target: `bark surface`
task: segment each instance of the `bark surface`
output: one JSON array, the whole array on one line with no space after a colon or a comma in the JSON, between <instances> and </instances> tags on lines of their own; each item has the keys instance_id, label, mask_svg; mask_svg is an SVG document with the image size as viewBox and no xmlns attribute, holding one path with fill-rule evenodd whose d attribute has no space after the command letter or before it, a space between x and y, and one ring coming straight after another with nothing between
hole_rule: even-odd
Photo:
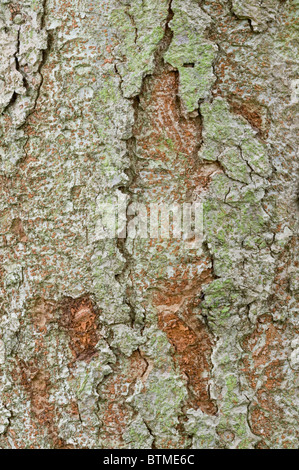
<instances>
[{"instance_id":1,"label":"bark surface","mask_svg":"<svg viewBox=\"0 0 299 470\"><path fill-rule=\"evenodd\" d=\"M299 0L0 0L0 404L0 448L298 448L299 295L298 246L299 186L297 157L299 82L297 65ZM123 227L133 222L136 203L148 207L153 203L182 204L199 200L203 203L204 238L200 247L193 247L181 238L127 237ZM112 221L103 218L102 204L127 197L125 217L117 223L120 236L109 235Z\"/></svg>"}]
</instances>

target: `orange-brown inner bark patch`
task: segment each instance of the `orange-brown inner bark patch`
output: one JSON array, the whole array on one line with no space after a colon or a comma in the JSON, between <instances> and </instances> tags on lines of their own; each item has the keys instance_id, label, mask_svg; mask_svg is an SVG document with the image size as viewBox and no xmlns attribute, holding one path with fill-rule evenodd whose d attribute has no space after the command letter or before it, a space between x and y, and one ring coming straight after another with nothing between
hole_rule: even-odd
<instances>
[{"instance_id":1,"label":"orange-brown inner bark patch","mask_svg":"<svg viewBox=\"0 0 299 470\"><path fill-rule=\"evenodd\" d=\"M219 56L214 65L217 79L216 79L213 91L214 96L221 96L229 102L234 113L241 115L256 129L258 129L262 138L267 138L270 126L270 120L267 110L268 104L261 91L268 81L256 83L256 77L260 72L260 64L250 64L245 60L238 60L239 54L226 50L226 45L233 42L242 46L255 34L248 25L244 23L243 27L236 28L236 22L239 23L239 19L232 15L223 15L221 12L224 7L216 2L212 2L212 12L217 15L216 11L219 10L219 15L210 30L207 30L208 37L213 43L218 43L225 52ZM270 66L269 58L263 57L262 65L266 68ZM256 65L259 70L253 70Z\"/></svg>"},{"instance_id":2,"label":"orange-brown inner bark patch","mask_svg":"<svg viewBox=\"0 0 299 470\"><path fill-rule=\"evenodd\" d=\"M33 362L27 363L23 362L21 370L21 381L24 387L30 393L31 409L32 413L37 419L40 424L50 424L53 414L54 407L49 402L50 375L44 370L39 368Z\"/></svg>"},{"instance_id":3,"label":"orange-brown inner bark patch","mask_svg":"<svg viewBox=\"0 0 299 470\"><path fill-rule=\"evenodd\" d=\"M91 299L87 296L84 296L76 299L70 298L65 298L60 307L61 314L59 321L60 325L67 331L70 339L69 345L73 355L73 361L82 360L88 361L97 353L96 346L99 339L98 326L98 317L96 309Z\"/></svg>"},{"instance_id":4,"label":"orange-brown inner bark patch","mask_svg":"<svg viewBox=\"0 0 299 470\"><path fill-rule=\"evenodd\" d=\"M191 118L186 117L182 114L178 97L179 80L178 73L174 71L164 71L160 74L152 77L145 81L142 97L142 110L149 116L149 120L140 122L135 126L134 135L138 135L138 140L144 151L144 155L149 153L152 159L151 151L154 147L157 152L155 158L166 157L164 153L159 151L159 146L164 132L164 137L172 140L170 145L175 148L176 152L191 156L200 145L202 137L201 118L198 116ZM147 126L150 134L143 133Z\"/></svg>"},{"instance_id":5,"label":"orange-brown inner bark patch","mask_svg":"<svg viewBox=\"0 0 299 470\"><path fill-rule=\"evenodd\" d=\"M244 366L243 370L245 373L251 387L256 391L255 398L250 410L250 418L252 430L255 434L267 439L271 439L275 431L279 429L281 423L285 418L283 409L278 401L276 401L274 392L283 389L286 378L286 370L285 363L287 360L287 353L284 349L284 344L288 344L285 335L286 325L274 324L271 315L263 315L259 319L255 330L245 338L242 345L246 353L243 359Z\"/></svg>"},{"instance_id":6,"label":"orange-brown inner bark patch","mask_svg":"<svg viewBox=\"0 0 299 470\"><path fill-rule=\"evenodd\" d=\"M179 79L178 72L165 68L162 72L146 78L144 82L137 113L137 117L133 132L136 142L136 152L141 159L137 164L138 176L130 189L139 191L144 188L144 197L151 189L151 198L161 198L166 203L166 197L171 196L171 200L185 202L190 198L195 191L200 194L209 184L212 174L220 170L216 164L201 165L198 158L198 151L202 142L202 127L200 115L192 117L183 114L178 96L179 90ZM167 169L152 169L152 161L167 165Z\"/></svg>"},{"instance_id":7,"label":"orange-brown inner bark patch","mask_svg":"<svg viewBox=\"0 0 299 470\"><path fill-rule=\"evenodd\" d=\"M233 112L242 116L249 122L251 126L258 130L262 138L267 138L269 130L270 123L268 118L267 120L264 116L266 111L260 106L249 101L239 101L232 99L229 96L228 100L231 106Z\"/></svg>"},{"instance_id":8,"label":"orange-brown inner bark patch","mask_svg":"<svg viewBox=\"0 0 299 470\"><path fill-rule=\"evenodd\" d=\"M48 347L45 343L45 332L47 328L51 329L51 325L57 322L62 329L67 330L70 340L70 348L75 360L89 360L96 352L95 347L98 340L97 327L97 317L96 310L90 298L86 295L77 299L65 298L60 304L52 300L41 298L33 299L28 306L28 318L30 329L33 333L35 345L35 359L17 361L15 368L12 373L12 378L24 388L29 397L31 413L32 436L47 435L52 448L69 448L73 447L59 437L59 429L57 424L60 414L59 407L50 401L50 395L55 390L56 384L52 375L53 370L48 361ZM79 417L78 408L76 402L71 402L69 408L70 415ZM18 387L15 392L18 393Z\"/></svg>"},{"instance_id":9,"label":"orange-brown inner bark patch","mask_svg":"<svg viewBox=\"0 0 299 470\"><path fill-rule=\"evenodd\" d=\"M9 5L9 7L11 14L11 19L13 20L16 15L20 13L21 8L19 3L17 3Z\"/></svg>"},{"instance_id":10,"label":"orange-brown inner bark patch","mask_svg":"<svg viewBox=\"0 0 299 470\"><path fill-rule=\"evenodd\" d=\"M32 423L33 427L36 427L36 432L42 432L46 429L53 448L71 448L72 446L66 444L64 440L59 437L59 430L55 422L56 411L55 406L49 399L52 386L50 378L50 374L47 370L47 364L40 364L37 359L33 359L26 362L22 360L17 362L13 375L16 381L20 382L28 394L30 401L32 417Z\"/></svg>"},{"instance_id":11,"label":"orange-brown inner bark patch","mask_svg":"<svg viewBox=\"0 0 299 470\"><path fill-rule=\"evenodd\" d=\"M163 284L163 290L156 294L154 299L154 303L158 311L159 319L159 327L166 333L169 340L175 349L175 359L178 363L181 370L187 379L189 396L189 405L195 408L200 408L203 412L214 415L217 411L215 404L210 398L208 385L211 373L211 358L213 342L210 334L206 326L194 313L194 309L200 305L199 286L212 280L211 269L206 269L200 277L196 277L190 281L182 281L178 280Z\"/></svg>"},{"instance_id":12,"label":"orange-brown inner bark patch","mask_svg":"<svg viewBox=\"0 0 299 470\"><path fill-rule=\"evenodd\" d=\"M29 335L29 344L34 343L34 357L27 360L17 359L14 367L12 371L12 378L18 386L14 387L6 396L9 401L16 395L25 390L28 396L28 401L30 404L30 425L29 437L31 441L47 438L52 448L71 448L72 446L65 443L63 439L59 437L59 428L57 424L59 417L59 408L50 400L50 396L54 391L56 387L52 366L48 360L49 350L48 337L44 333L50 331L52 323L56 322L58 305L56 301L47 299L41 297L30 300L27 306L28 315L24 317L20 320L21 327L25 329ZM15 433L14 430L9 428L7 435L14 440L14 445L22 447L24 444Z\"/></svg>"},{"instance_id":13,"label":"orange-brown inner bark patch","mask_svg":"<svg viewBox=\"0 0 299 470\"><path fill-rule=\"evenodd\" d=\"M26 243L28 240L28 238L26 234L24 229L22 220L19 218L15 218L12 223L11 228L12 233L16 236L17 240L23 243Z\"/></svg>"}]
</instances>

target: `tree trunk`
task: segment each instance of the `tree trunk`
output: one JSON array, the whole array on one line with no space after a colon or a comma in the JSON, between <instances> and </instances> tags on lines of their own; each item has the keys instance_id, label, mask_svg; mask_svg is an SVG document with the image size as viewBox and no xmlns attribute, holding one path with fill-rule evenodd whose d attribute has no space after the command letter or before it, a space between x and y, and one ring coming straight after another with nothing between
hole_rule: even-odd
<instances>
[{"instance_id":1,"label":"tree trunk","mask_svg":"<svg viewBox=\"0 0 299 470\"><path fill-rule=\"evenodd\" d=\"M299 364L298 313L298 161L296 157L296 115L299 81L296 76L298 0L0 0L0 169L1 187L0 230L1 241L0 392L0 448L298 448L298 374ZM186 234L175 233L175 220L195 208L202 207L202 223ZM153 212L168 209L153 226Z\"/></svg>"}]
</instances>

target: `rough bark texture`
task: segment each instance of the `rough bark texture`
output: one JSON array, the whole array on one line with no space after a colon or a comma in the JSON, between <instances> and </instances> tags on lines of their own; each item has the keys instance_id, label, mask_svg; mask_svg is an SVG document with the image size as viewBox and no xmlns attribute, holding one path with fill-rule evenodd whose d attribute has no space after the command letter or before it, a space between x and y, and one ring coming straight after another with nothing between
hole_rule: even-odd
<instances>
[{"instance_id":1,"label":"rough bark texture","mask_svg":"<svg viewBox=\"0 0 299 470\"><path fill-rule=\"evenodd\" d=\"M0 345L0 448L298 448L298 372L299 368L298 309L298 161L296 157L299 78L296 74L298 0L0 0L0 237L1 245L0 286L1 290ZM204 201L204 242L201 250L189 249L183 239L102 238L103 223L99 206L125 193L131 202L192 202L195 196Z\"/></svg>"}]
</instances>

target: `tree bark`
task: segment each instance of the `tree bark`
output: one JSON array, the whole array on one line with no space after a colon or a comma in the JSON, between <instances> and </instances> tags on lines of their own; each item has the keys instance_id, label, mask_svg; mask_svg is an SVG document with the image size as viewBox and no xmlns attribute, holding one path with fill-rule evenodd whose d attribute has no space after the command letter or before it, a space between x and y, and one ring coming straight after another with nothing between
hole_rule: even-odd
<instances>
[{"instance_id":1,"label":"tree bark","mask_svg":"<svg viewBox=\"0 0 299 470\"><path fill-rule=\"evenodd\" d=\"M297 121L299 79L296 75L298 0L0 0L0 238L1 242L0 389L0 448L298 448L298 376L299 362L298 315L298 198ZM141 217L137 218L136 206L148 212L156 204L181 208L197 202L203 206L203 238L198 245L183 237L152 236L146 220L143 230L150 235L141 237ZM115 207L124 201L115 226L114 214L102 215L105 204Z\"/></svg>"}]
</instances>

